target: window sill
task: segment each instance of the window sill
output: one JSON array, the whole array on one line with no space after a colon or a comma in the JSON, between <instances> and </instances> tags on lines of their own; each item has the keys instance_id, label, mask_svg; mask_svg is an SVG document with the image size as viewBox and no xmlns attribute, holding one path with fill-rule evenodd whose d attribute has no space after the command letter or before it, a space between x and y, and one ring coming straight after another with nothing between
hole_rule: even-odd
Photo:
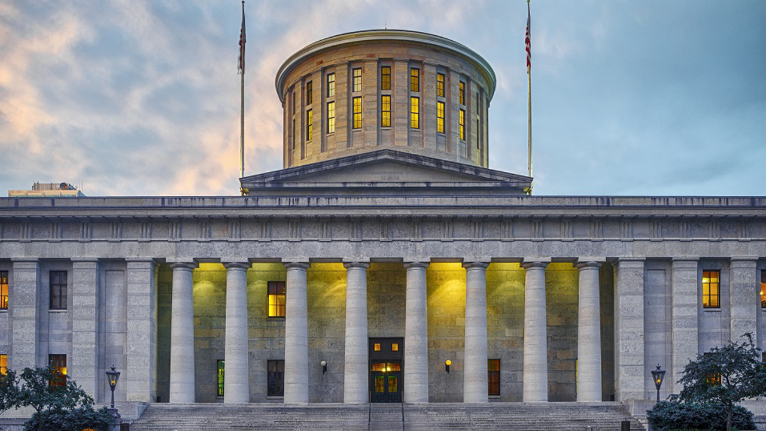
<instances>
[{"instance_id":1,"label":"window sill","mask_svg":"<svg viewBox=\"0 0 767 431\"><path fill-rule=\"evenodd\" d=\"M0 314L7 313L8 313L8 309L6 308L2 309L0 309Z\"/></svg>"},{"instance_id":2,"label":"window sill","mask_svg":"<svg viewBox=\"0 0 767 431\"><path fill-rule=\"evenodd\" d=\"M501 398L501 396L499 395L489 395L488 398L490 400L500 400Z\"/></svg>"},{"instance_id":3,"label":"window sill","mask_svg":"<svg viewBox=\"0 0 767 431\"><path fill-rule=\"evenodd\" d=\"M722 311L722 309L720 308L704 308L703 311L706 312L714 312L718 313Z\"/></svg>"},{"instance_id":4,"label":"window sill","mask_svg":"<svg viewBox=\"0 0 767 431\"><path fill-rule=\"evenodd\" d=\"M69 311L66 309L49 309L49 312L52 313L66 313Z\"/></svg>"},{"instance_id":5,"label":"window sill","mask_svg":"<svg viewBox=\"0 0 767 431\"><path fill-rule=\"evenodd\" d=\"M266 399L268 401L284 401L284 396L267 396Z\"/></svg>"}]
</instances>

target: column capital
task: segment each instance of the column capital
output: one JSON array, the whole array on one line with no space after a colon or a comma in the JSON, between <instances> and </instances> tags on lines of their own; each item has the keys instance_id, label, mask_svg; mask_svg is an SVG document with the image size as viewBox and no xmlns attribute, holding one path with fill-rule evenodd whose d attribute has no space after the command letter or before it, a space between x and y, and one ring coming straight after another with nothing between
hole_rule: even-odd
<instances>
[{"instance_id":1,"label":"column capital","mask_svg":"<svg viewBox=\"0 0 767 431\"><path fill-rule=\"evenodd\" d=\"M603 262L592 260L582 260L584 261L579 260L578 262L574 263L574 266L580 270L591 269L598 269L600 268Z\"/></svg>"},{"instance_id":2,"label":"column capital","mask_svg":"<svg viewBox=\"0 0 767 431\"><path fill-rule=\"evenodd\" d=\"M520 266L525 269L538 269L536 268L545 269L550 262L550 258L546 259L542 258L534 259L536 258L525 258Z\"/></svg>"},{"instance_id":3,"label":"column capital","mask_svg":"<svg viewBox=\"0 0 767 431\"><path fill-rule=\"evenodd\" d=\"M39 262L39 258L33 257L12 257L11 260L14 264L19 263L32 263L36 264Z\"/></svg>"},{"instance_id":4,"label":"column capital","mask_svg":"<svg viewBox=\"0 0 767 431\"><path fill-rule=\"evenodd\" d=\"M358 268L363 268L367 269L370 265L370 259L363 257L359 257L355 258L343 258L343 266L348 269L357 267Z\"/></svg>"},{"instance_id":5,"label":"column capital","mask_svg":"<svg viewBox=\"0 0 767 431\"><path fill-rule=\"evenodd\" d=\"M174 270L180 270L187 269L191 271L192 270L198 267L197 263L193 261L177 261L175 262L169 262L169 266Z\"/></svg>"},{"instance_id":6,"label":"column capital","mask_svg":"<svg viewBox=\"0 0 767 431\"><path fill-rule=\"evenodd\" d=\"M731 265L736 264L746 265L748 266L755 265L757 262L759 258L754 256L734 256L730 258L731 264Z\"/></svg>"},{"instance_id":7,"label":"column capital","mask_svg":"<svg viewBox=\"0 0 767 431\"><path fill-rule=\"evenodd\" d=\"M124 259L128 264L135 263L146 263L157 264L157 262L154 258L148 257L127 257Z\"/></svg>"},{"instance_id":8,"label":"column capital","mask_svg":"<svg viewBox=\"0 0 767 431\"><path fill-rule=\"evenodd\" d=\"M426 261L405 261L403 264L404 268L408 269L411 268L420 268L427 269L430 264L430 262Z\"/></svg>"},{"instance_id":9,"label":"column capital","mask_svg":"<svg viewBox=\"0 0 767 431\"><path fill-rule=\"evenodd\" d=\"M296 268L301 268L306 269L310 267L310 263L308 259L304 260L293 259L287 260L289 259L283 259L282 263L287 269Z\"/></svg>"},{"instance_id":10,"label":"column capital","mask_svg":"<svg viewBox=\"0 0 767 431\"><path fill-rule=\"evenodd\" d=\"M462 265L465 269L477 269L479 268L484 269L488 267L490 263L488 259L488 261L483 261L479 260L481 261L464 261Z\"/></svg>"},{"instance_id":11,"label":"column capital","mask_svg":"<svg viewBox=\"0 0 767 431\"><path fill-rule=\"evenodd\" d=\"M69 259L73 262L92 262L97 263L100 259L96 257L73 257Z\"/></svg>"},{"instance_id":12,"label":"column capital","mask_svg":"<svg viewBox=\"0 0 767 431\"><path fill-rule=\"evenodd\" d=\"M73 265L73 269L96 269L99 263L99 259L90 257L76 257L71 259Z\"/></svg>"},{"instance_id":13,"label":"column capital","mask_svg":"<svg viewBox=\"0 0 767 431\"><path fill-rule=\"evenodd\" d=\"M232 269L242 269L246 270L252 267L250 262L237 261L233 260L222 260L222 264L227 270Z\"/></svg>"}]
</instances>

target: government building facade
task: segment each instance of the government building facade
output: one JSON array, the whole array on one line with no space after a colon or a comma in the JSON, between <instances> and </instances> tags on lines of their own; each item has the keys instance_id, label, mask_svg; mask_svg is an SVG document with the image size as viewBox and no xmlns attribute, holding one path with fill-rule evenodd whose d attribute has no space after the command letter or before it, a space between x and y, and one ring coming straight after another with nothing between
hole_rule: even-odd
<instances>
[{"instance_id":1,"label":"government building facade","mask_svg":"<svg viewBox=\"0 0 767 431\"><path fill-rule=\"evenodd\" d=\"M496 85L494 71L481 56L459 43L434 35L409 31L373 30L339 35L315 42L291 56L277 72L276 89L284 111L284 169L241 178L244 196L152 197L0 198L0 365L13 369L50 364L63 370L101 403L111 396L105 373L113 364L122 373L114 398L139 413L147 403L365 403L610 402L635 403L655 399L656 391L650 372L659 364L668 371L660 397L679 392L679 372L697 355L751 332L765 349L765 197L724 197L528 196L531 177L489 169L488 110Z\"/></svg>"}]
</instances>

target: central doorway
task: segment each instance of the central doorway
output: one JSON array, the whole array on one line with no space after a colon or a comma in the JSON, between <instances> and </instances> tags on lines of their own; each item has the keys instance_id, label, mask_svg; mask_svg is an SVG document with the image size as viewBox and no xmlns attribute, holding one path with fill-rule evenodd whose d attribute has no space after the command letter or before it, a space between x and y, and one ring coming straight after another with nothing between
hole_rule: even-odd
<instances>
[{"instance_id":1,"label":"central doorway","mask_svg":"<svg viewBox=\"0 0 767 431\"><path fill-rule=\"evenodd\" d=\"M403 366L403 354L404 346L402 338L369 338L369 345L370 371L369 383L370 389L370 401L374 403L398 403L402 402Z\"/></svg>"}]
</instances>

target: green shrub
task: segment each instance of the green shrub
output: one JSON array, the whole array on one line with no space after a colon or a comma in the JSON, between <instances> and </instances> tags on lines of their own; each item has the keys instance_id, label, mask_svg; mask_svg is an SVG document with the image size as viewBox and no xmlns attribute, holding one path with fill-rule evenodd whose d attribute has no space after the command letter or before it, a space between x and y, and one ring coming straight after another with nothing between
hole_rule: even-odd
<instances>
[{"instance_id":1,"label":"green shrub","mask_svg":"<svg viewBox=\"0 0 767 431\"><path fill-rule=\"evenodd\" d=\"M660 431L683 430L727 430L727 405L714 403L702 404L662 401L654 405L653 409L647 411L648 420L653 429ZM742 430L751 430L756 429L753 413L741 406L735 406L733 410L732 427Z\"/></svg>"},{"instance_id":2,"label":"green shrub","mask_svg":"<svg viewBox=\"0 0 767 431\"><path fill-rule=\"evenodd\" d=\"M98 431L108 431L112 423L112 416L105 407L99 410L94 410L92 406L88 405L69 410L55 410L46 412L43 430L46 431L81 431L87 429L92 429ZM35 431L39 430L39 413L34 413L31 419L24 423L24 431Z\"/></svg>"}]
</instances>

